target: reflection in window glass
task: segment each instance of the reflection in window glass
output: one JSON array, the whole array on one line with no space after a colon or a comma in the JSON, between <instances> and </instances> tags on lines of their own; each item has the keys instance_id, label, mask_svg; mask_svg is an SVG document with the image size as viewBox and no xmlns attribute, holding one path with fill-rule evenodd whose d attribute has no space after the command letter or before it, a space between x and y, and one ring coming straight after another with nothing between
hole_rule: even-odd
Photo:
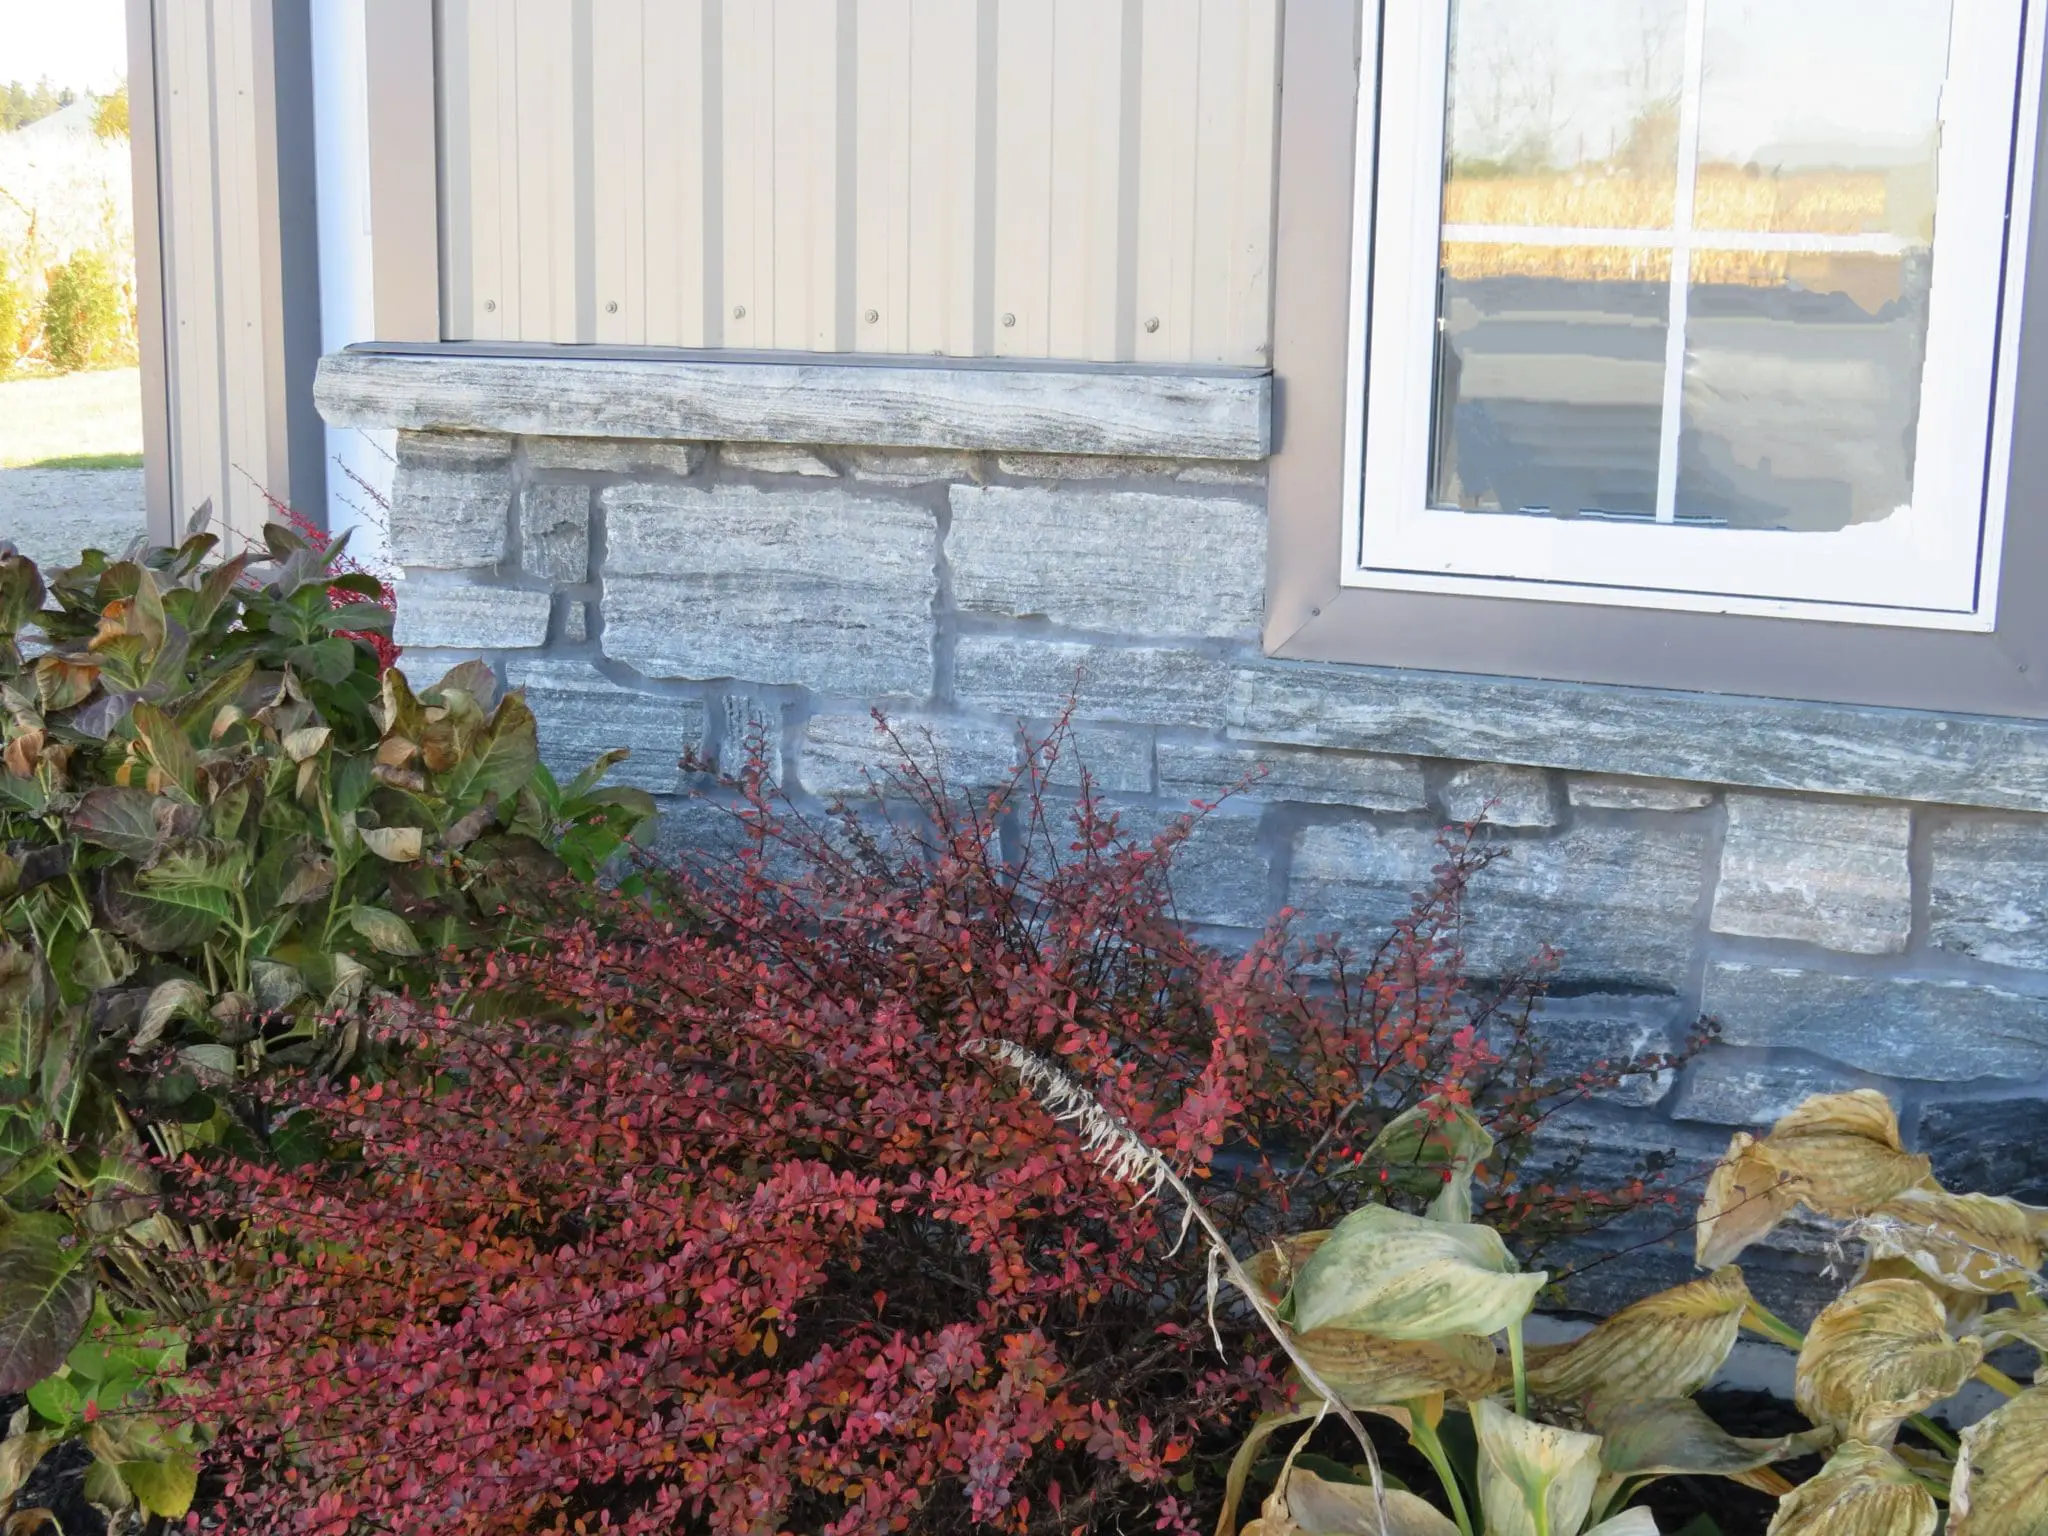
<instances>
[{"instance_id":1,"label":"reflection in window glass","mask_svg":"<svg viewBox=\"0 0 2048 1536\"><path fill-rule=\"evenodd\" d=\"M1775 282L1766 257L1720 281L1709 267L1691 286L1679 461L1678 504L1693 516L1737 528L1829 531L1884 518L1911 503L1921 377L1927 334L1929 261L1919 254L1901 258L1851 254L1778 256Z\"/></svg>"},{"instance_id":2,"label":"reflection in window glass","mask_svg":"<svg viewBox=\"0 0 2048 1536\"><path fill-rule=\"evenodd\" d=\"M1685 0L1454 0L1447 133L1445 219L1451 224L1633 229L1669 228L1677 180L1677 133L1683 69Z\"/></svg>"},{"instance_id":3,"label":"reflection in window glass","mask_svg":"<svg viewBox=\"0 0 2048 1536\"><path fill-rule=\"evenodd\" d=\"M1447 244L1444 253L1432 503L1439 507L1570 516L1649 517L1656 508L1670 275L1668 252L1636 249Z\"/></svg>"},{"instance_id":4,"label":"reflection in window glass","mask_svg":"<svg viewBox=\"0 0 2048 1536\"><path fill-rule=\"evenodd\" d=\"M1931 240L1941 92L1948 69L1953 0L1712 0L1707 9L1700 105L1698 181L1694 221L1701 229L1794 233L1883 234L1919 241Z\"/></svg>"}]
</instances>

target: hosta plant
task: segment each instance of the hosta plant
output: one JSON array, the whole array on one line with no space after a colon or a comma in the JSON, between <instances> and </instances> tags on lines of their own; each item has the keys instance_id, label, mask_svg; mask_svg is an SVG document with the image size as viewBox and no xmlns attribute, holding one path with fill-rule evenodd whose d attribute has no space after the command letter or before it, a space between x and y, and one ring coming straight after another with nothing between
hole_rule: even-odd
<instances>
[{"instance_id":1,"label":"hosta plant","mask_svg":"<svg viewBox=\"0 0 2048 1536\"><path fill-rule=\"evenodd\" d=\"M644 794L596 788L606 761L564 789L540 765L533 716L517 694L499 699L487 668L461 666L418 695L372 644L390 622L374 579L338 568L342 552L272 524L266 548L219 561L210 535L116 561L96 552L50 575L0 544L0 1394L35 1388L12 1455L80 1425L51 1413L100 1293L167 1326L179 1321L194 1295L187 1267L165 1261L205 1237L159 1213L153 1162L210 1143L291 1161L313 1149L241 1098L248 1079L280 1067L332 1069L357 1054L366 1006L384 990L423 976L438 950L517 939L503 914L516 896L569 873L588 878L652 812Z\"/></svg>"},{"instance_id":2,"label":"hosta plant","mask_svg":"<svg viewBox=\"0 0 2048 1536\"><path fill-rule=\"evenodd\" d=\"M1456 1104L1426 1103L1385 1129L1371 1155L1437 1171L1444 1192L1424 1215L1367 1204L1333 1227L1274 1244L1243 1267L1255 1289L1247 1297L1296 1364L1302 1400L1257 1424L1232 1465L1220 1532L1229 1536L1253 1462L1273 1432L1333 1412L1374 1414L1397 1422L1438 1475L1443 1509L1387 1484L1370 1450L1356 1482L1287 1462L1249 1536L1582 1536L1656 1532L1651 1515L1627 1505L1654 1480L1673 1475L1730 1477L1782 1496L1772 1536L1931 1536L1945 1522L1950 1536L2041 1536L2048 1531L2048 1368L2026 1389L1983 1364L1987 1350L2010 1341L2048 1349L2041 1265L2048 1213L2005 1198L1946 1192L1901 1141L1894 1111L1882 1095L1867 1091L1808 1100L1761 1140L1740 1134L1712 1177L1699 1213L1698 1256L1710 1274L1632 1304L1570 1344L1524 1351L1521 1323L1548 1277L1522 1271L1494 1232L1470 1221L1469 1180L1493 1150L1486 1130ZM1733 1259L1797 1207L1840 1224L1868 1250L1861 1277L1801 1334L1755 1303ZM1725 1433L1692 1399L1718 1372L1745 1326L1796 1350L1796 1403L1813 1428L1769 1441ZM2011 1399L1957 1439L1924 1415L1976 1379ZM1082 1119L1116 1175L1149 1168L1129 1129L1089 1099ZM1772 1465L1816 1451L1829 1453L1821 1474L1794 1489ZM1157 1158L1152 1182L1171 1182L1171 1170ZM1026 1064L1027 1086L1047 1080Z\"/></svg>"}]
</instances>

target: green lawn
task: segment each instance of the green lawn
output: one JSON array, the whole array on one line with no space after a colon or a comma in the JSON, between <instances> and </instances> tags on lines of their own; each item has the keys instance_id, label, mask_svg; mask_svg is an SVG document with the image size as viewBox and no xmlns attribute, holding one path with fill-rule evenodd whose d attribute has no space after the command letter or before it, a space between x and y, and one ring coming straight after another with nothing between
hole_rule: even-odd
<instances>
[{"instance_id":1,"label":"green lawn","mask_svg":"<svg viewBox=\"0 0 2048 1536\"><path fill-rule=\"evenodd\" d=\"M23 377L0 381L0 468L118 469L139 467L143 461L139 371L130 368L66 375Z\"/></svg>"}]
</instances>

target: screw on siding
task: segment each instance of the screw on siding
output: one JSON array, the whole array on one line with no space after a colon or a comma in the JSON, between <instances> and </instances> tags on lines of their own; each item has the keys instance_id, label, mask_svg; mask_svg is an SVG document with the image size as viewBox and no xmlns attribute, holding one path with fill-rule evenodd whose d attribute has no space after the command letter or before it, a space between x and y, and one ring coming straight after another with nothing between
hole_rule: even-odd
<instances>
[{"instance_id":1,"label":"screw on siding","mask_svg":"<svg viewBox=\"0 0 2048 1536\"><path fill-rule=\"evenodd\" d=\"M1159 331L1161 327L1161 320L1155 316L1147 319L1144 328L1149 333L1155 333Z\"/></svg>"},{"instance_id":2,"label":"screw on siding","mask_svg":"<svg viewBox=\"0 0 2048 1536\"><path fill-rule=\"evenodd\" d=\"M493 299L487 299L484 303L483 307L486 312L494 312L497 308L497 302Z\"/></svg>"},{"instance_id":3,"label":"screw on siding","mask_svg":"<svg viewBox=\"0 0 2048 1536\"><path fill-rule=\"evenodd\" d=\"M1014 327L1017 322L1015 314L1006 312L1002 315L1001 320L1002 324L1006 327Z\"/></svg>"},{"instance_id":4,"label":"screw on siding","mask_svg":"<svg viewBox=\"0 0 2048 1536\"><path fill-rule=\"evenodd\" d=\"M620 306L616 300L607 302L606 309L607 314L618 314Z\"/></svg>"},{"instance_id":5,"label":"screw on siding","mask_svg":"<svg viewBox=\"0 0 2048 1536\"><path fill-rule=\"evenodd\" d=\"M865 311L864 318L865 322L871 325L878 323L880 318L878 310L871 308Z\"/></svg>"},{"instance_id":6,"label":"screw on siding","mask_svg":"<svg viewBox=\"0 0 2048 1536\"><path fill-rule=\"evenodd\" d=\"M733 309L733 317L736 319L745 319L747 311L745 305L735 305Z\"/></svg>"}]
</instances>

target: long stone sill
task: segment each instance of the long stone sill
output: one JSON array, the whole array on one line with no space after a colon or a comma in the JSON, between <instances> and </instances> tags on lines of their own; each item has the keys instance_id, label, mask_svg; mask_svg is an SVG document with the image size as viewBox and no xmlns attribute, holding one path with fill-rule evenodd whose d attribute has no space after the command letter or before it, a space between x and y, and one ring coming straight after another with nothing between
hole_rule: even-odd
<instances>
[{"instance_id":1,"label":"long stone sill","mask_svg":"<svg viewBox=\"0 0 2048 1536\"><path fill-rule=\"evenodd\" d=\"M1265 371L854 360L793 360L781 357L505 355L449 344L435 347L359 346L321 359L314 396L324 420L337 427L484 431L524 435L788 443L1260 461L1270 453L1271 380Z\"/></svg>"}]
</instances>

